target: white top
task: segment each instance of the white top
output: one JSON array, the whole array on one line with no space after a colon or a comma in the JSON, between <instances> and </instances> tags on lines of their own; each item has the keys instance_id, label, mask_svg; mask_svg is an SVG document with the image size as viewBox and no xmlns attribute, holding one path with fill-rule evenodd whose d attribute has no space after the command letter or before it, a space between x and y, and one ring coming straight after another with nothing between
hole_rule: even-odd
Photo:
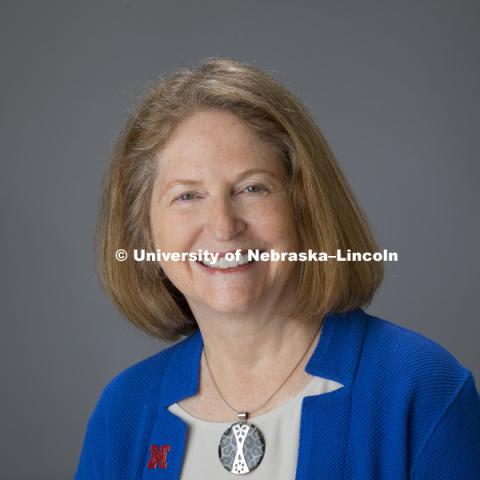
<instances>
[{"instance_id":1,"label":"white top","mask_svg":"<svg viewBox=\"0 0 480 480\"><path fill-rule=\"evenodd\" d=\"M249 421L258 427L263 434L265 442L265 455L259 466L254 470L246 474L245 479L266 480L291 480L295 478L299 440L302 399L306 396L324 394L341 388L343 384L320 377L312 376L311 380L303 390L280 406L262 415L254 417ZM234 475L224 468L218 457L218 447L221 436L235 421L229 423L213 422L199 419L189 414L176 403L168 407L169 411L181 418L188 424L189 428L183 466L181 476L182 480L200 479L217 480L233 480L244 475Z\"/></svg>"}]
</instances>

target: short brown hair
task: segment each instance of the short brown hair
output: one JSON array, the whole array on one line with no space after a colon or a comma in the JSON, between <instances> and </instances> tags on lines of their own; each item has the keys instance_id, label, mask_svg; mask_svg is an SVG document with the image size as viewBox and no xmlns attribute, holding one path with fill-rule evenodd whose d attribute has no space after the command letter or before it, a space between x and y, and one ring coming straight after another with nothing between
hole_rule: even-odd
<instances>
[{"instance_id":1,"label":"short brown hair","mask_svg":"<svg viewBox=\"0 0 480 480\"><path fill-rule=\"evenodd\" d=\"M150 334L165 340L175 340L181 335L192 333L198 326L183 294L166 278L157 262L137 262L130 258L123 262L114 261L115 252L120 248L132 253L134 248L154 251L149 222L149 211L152 187L156 171L155 157L166 143L175 127L188 116L198 111L217 109L229 111L245 121L263 140L277 147L281 153L290 178L290 200L297 223L302 249L335 253L337 249L375 252L377 247L364 216L324 137L307 110L296 97L272 77L254 66L228 59L210 58L193 69L182 68L155 83L130 116L118 139L104 178L103 194L97 223L98 271L103 287L123 314L133 323ZM346 312L369 303L383 278L383 264L379 262L302 262L292 316L299 316Z\"/></svg>"}]
</instances>

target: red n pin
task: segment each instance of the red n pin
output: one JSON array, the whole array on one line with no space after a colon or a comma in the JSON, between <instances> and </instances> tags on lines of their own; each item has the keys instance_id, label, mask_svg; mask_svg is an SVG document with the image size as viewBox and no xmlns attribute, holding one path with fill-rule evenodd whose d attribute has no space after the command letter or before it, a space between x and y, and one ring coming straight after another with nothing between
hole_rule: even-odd
<instances>
[{"instance_id":1,"label":"red n pin","mask_svg":"<svg viewBox=\"0 0 480 480\"><path fill-rule=\"evenodd\" d=\"M150 449L151 455L147 467L149 469L159 468L166 469L168 466L166 461L168 452L170 451L170 445L161 445L160 447L156 445L151 445Z\"/></svg>"}]
</instances>

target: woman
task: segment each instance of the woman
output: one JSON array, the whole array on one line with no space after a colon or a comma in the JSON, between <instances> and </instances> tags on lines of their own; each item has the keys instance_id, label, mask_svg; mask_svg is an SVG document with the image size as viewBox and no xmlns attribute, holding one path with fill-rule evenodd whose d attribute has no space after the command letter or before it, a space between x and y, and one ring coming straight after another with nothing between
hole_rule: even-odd
<instances>
[{"instance_id":1,"label":"woman","mask_svg":"<svg viewBox=\"0 0 480 480\"><path fill-rule=\"evenodd\" d=\"M157 338L173 340L187 334L187 338L119 374L104 390L88 425L76 479L226 479L238 474L257 479L325 479L480 478L480 402L472 374L440 346L425 337L365 313L361 308L369 303L383 276L381 262L248 261L250 252L329 252L343 251L372 252L378 250L366 222L324 138L301 103L278 82L252 66L215 58L192 70L181 70L156 84L131 117L117 145L106 178L99 227L101 277L107 292L129 320ZM213 256L197 259L147 261L144 252L206 252ZM121 262L112 260L118 249L125 249L130 258Z\"/></svg>"}]
</instances>

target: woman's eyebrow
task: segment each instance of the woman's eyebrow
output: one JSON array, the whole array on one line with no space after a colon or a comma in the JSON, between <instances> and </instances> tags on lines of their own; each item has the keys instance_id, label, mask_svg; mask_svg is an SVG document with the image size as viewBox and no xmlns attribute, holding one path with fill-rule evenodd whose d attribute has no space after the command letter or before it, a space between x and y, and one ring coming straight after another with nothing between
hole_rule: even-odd
<instances>
[{"instance_id":1,"label":"woman's eyebrow","mask_svg":"<svg viewBox=\"0 0 480 480\"><path fill-rule=\"evenodd\" d=\"M236 181L242 180L242 179L254 174L261 173L271 177L274 179L278 179L278 174L270 170L262 168L253 168L245 171L238 175ZM177 185L191 185L193 186L202 184L203 182L198 180L190 179L187 178L183 179L176 179L171 181L167 183L163 189L163 194L172 188Z\"/></svg>"},{"instance_id":2,"label":"woman's eyebrow","mask_svg":"<svg viewBox=\"0 0 480 480\"><path fill-rule=\"evenodd\" d=\"M242 179L248 176L259 173L265 174L275 179L278 178L278 173L275 172L268 169L262 168L252 168L243 172L238 176L237 181Z\"/></svg>"},{"instance_id":3,"label":"woman's eyebrow","mask_svg":"<svg viewBox=\"0 0 480 480\"><path fill-rule=\"evenodd\" d=\"M202 183L201 181L190 179L177 179L172 181L167 184L166 185L163 190L164 192L169 190L173 187L177 185L198 185Z\"/></svg>"}]
</instances>

